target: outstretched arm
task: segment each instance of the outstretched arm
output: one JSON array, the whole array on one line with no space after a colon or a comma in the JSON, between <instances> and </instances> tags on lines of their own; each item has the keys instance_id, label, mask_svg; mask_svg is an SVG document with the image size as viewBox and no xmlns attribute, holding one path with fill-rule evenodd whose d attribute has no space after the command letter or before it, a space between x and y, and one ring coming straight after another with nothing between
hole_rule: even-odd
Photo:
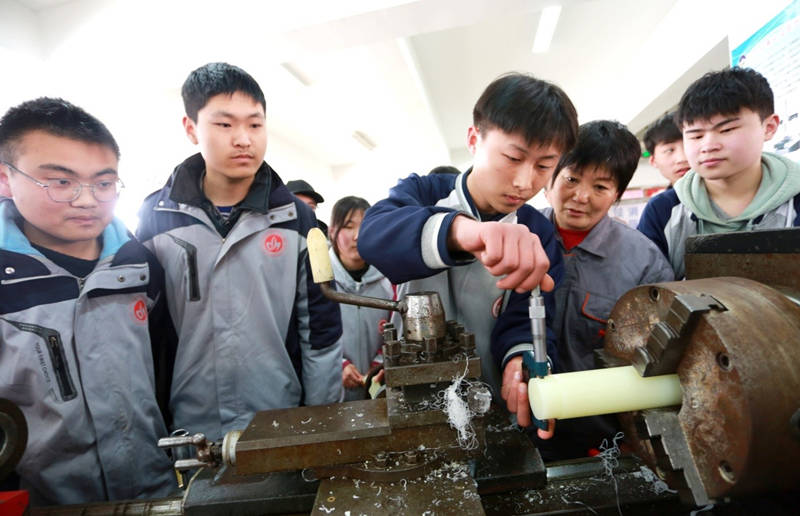
<instances>
[{"instance_id":1,"label":"outstretched arm","mask_svg":"<svg viewBox=\"0 0 800 516\"><path fill-rule=\"evenodd\" d=\"M455 252L466 251L475 256L493 276L505 276L497 281L497 287L503 289L512 289L520 293L531 290L540 284L544 291L552 291L555 282L547 273L550 266L550 262L538 236L531 232L529 228L521 224L510 224L498 222L479 222L468 217L459 215L453 220L448 237L448 249Z\"/></svg>"},{"instance_id":2,"label":"outstretched arm","mask_svg":"<svg viewBox=\"0 0 800 516\"><path fill-rule=\"evenodd\" d=\"M524 226L497 222L478 222L470 214L450 206L463 206L446 198L454 194L454 181L463 178L422 177L412 174L392 189L388 198L377 203L366 212L359 234L358 249L365 261L375 266L394 283L400 283L433 275L452 266L466 264L477 258L493 276L504 276L498 280L498 287L521 291L529 290L540 284L544 290L552 290L553 283L546 273L550 264L538 237Z\"/></svg>"}]
</instances>

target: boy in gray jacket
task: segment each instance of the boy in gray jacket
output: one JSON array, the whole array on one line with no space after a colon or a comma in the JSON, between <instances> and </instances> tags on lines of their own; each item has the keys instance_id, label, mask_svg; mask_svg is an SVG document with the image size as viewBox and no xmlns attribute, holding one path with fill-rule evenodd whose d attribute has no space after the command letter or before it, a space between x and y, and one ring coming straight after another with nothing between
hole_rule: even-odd
<instances>
[{"instance_id":1,"label":"boy in gray jacket","mask_svg":"<svg viewBox=\"0 0 800 516\"><path fill-rule=\"evenodd\" d=\"M119 148L106 126L80 108L60 99L40 98L12 108L0 120L0 315L0 395L21 407L29 432L27 447L16 469L22 488L29 490L32 505L85 503L97 501L168 496L175 487L171 464L165 452L156 447L157 439L168 434L154 392L162 357L169 355L163 330L171 328L162 296L163 271L152 254L134 239L113 213L122 184L117 175Z\"/></svg>"},{"instance_id":2,"label":"boy in gray jacket","mask_svg":"<svg viewBox=\"0 0 800 516\"><path fill-rule=\"evenodd\" d=\"M183 123L187 136L201 151L177 166L163 188L147 197L141 209L137 236L154 252L166 270L168 305L180 339L175 362L170 401L175 427L203 433L211 439L220 439L227 431L245 428L255 411L336 402L341 400L341 326L339 305L324 298L311 277L305 238L309 229L317 226L312 210L289 192L275 171L264 160L266 148L265 101L262 90L249 73L225 63L211 63L192 71L181 89L186 113Z\"/></svg>"}]
</instances>

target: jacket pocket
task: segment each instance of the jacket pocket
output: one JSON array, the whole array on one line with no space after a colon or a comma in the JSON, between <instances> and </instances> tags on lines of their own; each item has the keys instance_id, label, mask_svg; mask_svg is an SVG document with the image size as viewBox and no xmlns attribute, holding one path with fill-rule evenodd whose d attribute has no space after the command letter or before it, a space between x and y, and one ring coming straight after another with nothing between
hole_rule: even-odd
<instances>
[{"instance_id":1,"label":"jacket pocket","mask_svg":"<svg viewBox=\"0 0 800 516\"><path fill-rule=\"evenodd\" d=\"M605 325L607 322L607 318L610 313L611 308L613 308L613 303L610 299L587 292L586 291L581 308L581 314L585 317L589 319Z\"/></svg>"},{"instance_id":2,"label":"jacket pocket","mask_svg":"<svg viewBox=\"0 0 800 516\"><path fill-rule=\"evenodd\" d=\"M590 292L585 292L583 298L580 308L581 319L583 320L584 336L586 344L590 346L590 349L597 349L603 346L603 344L608 317L615 303L613 299Z\"/></svg>"},{"instance_id":3,"label":"jacket pocket","mask_svg":"<svg viewBox=\"0 0 800 516\"><path fill-rule=\"evenodd\" d=\"M199 301L201 298L198 274L197 253L197 247L186 241L167 233L170 238L185 251L188 285L187 295L188 301Z\"/></svg>"},{"instance_id":4,"label":"jacket pocket","mask_svg":"<svg viewBox=\"0 0 800 516\"><path fill-rule=\"evenodd\" d=\"M48 352L53 375L56 381L62 401L67 401L73 399L77 396L77 390L69 372L69 367L61 337L59 332L55 330L32 324L3 319L21 331L35 334L42 339Z\"/></svg>"}]
</instances>

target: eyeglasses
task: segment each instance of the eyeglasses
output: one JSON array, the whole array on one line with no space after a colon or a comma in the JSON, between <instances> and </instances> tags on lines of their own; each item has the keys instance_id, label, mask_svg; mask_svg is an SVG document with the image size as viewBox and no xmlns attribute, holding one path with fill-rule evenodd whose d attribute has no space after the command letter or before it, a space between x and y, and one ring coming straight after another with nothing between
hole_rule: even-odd
<instances>
[{"instance_id":1,"label":"eyeglasses","mask_svg":"<svg viewBox=\"0 0 800 516\"><path fill-rule=\"evenodd\" d=\"M41 182L6 161L0 161L2 163L33 182L38 186L45 189L50 199L56 202L65 203L72 202L80 197L83 187L89 187L95 199L100 202L110 202L115 200L118 196L124 185L120 179L99 181L91 184L84 184L72 179L66 178L51 179L45 182Z\"/></svg>"}]
</instances>

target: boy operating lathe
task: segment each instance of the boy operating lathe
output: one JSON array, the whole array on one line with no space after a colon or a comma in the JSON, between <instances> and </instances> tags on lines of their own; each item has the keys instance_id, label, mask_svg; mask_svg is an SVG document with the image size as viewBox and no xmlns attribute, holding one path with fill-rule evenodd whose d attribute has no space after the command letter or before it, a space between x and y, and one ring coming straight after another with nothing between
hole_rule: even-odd
<instances>
[{"instance_id":1,"label":"boy operating lathe","mask_svg":"<svg viewBox=\"0 0 800 516\"><path fill-rule=\"evenodd\" d=\"M779 117L774 111L773 93L766 79L753 69L735 68L706 74L690 86L681 99L675 120L682 130L684 147L691 169L671 190L654 197L645 208L638 229L655 242L670 262L678 279L685 276L684 254L686 238L692 235L782 228L800 226L800 165L784 157L762 151L763 144L774 136L779 124Z\"/></svg>"},{"instance_id":2,"label":"boy operating lathe","mask_svg":"<svg viewBox=\"0 0 800 516\"><path fill-rule=\"evenodd\" d=\"M680 130L674 122L674 113L667 113L654 123L646 132L643 139L645 147L650 155L649 163L656 168L669 182L670 189L674 183L688 172L690 168L683 147L683 138Z\"/></svg>"},{"instance_id":3,"label":"boy operating lathe","mask_svg":"<svg viewBox=\"0 0 800 516\"><path fill-rule=\"evenodd\" d=\"M253 78L240 68L224 63L210 63L191 72L181 88L186 114L182 121L189 140L201 151L177 166L164 187L147 198L140 211L139 238L156 253L166 271L168 305L181 341L176 356L170 403L176 427L204 433L209 439L219 440L227 431L245 428L255 411L336 402L341 399L341 327L339 306L323 297L310 272L304 235L317 224L310 208L290 193L277 174L264 160L267 142L264 93Z\"/></svg>"},{"instance_id":4,"label":"boy operating lathe","mask_svg":"<svg viewBox=\"0 0 800 516\"><path fill-rule=\"evenodd\" d=\"M409 282L401 291L435 290L441 295L447 317L457 320L475 335L484 377L496 397L503 397L509 410L516 413L520 426L531 424L526 386L521 375L521 351L532 350L531 323L527 312L530 290L541 284L544 291L551 291L563 272L562 258L557 248L552 225L537 210L525 204L547 183L562 153L573 145L577 132L577 116L571 101L559 87L523 74L507 74L490 83L473 109L473 125L468 129L467 144L474 157L472 168L459 175L443 174L420 177L414 174L398 183L387 198L366 212L357 246L363 258L383 272L393 283ZM544 294L549 318L554 308L552 294ZM554 340L551 334L547 344L551 360L556 360Z\"/></svg>"},{"instance_id":5,"label":"boy operating lathe","mask_svg":"<svg viewBox=\"0 0 800 516\"><path fill-rule=\"evenodd\" d=\"M168 457L155 443L168 432L156 398L157 367L169 367L153 361L168 355L161 329L170 327L162 294L163 271L152 254L131 236L121 221L112 216L121 186L117 171L119 147L106 127L89 113L61 99L41 98L12 107L0 121L0 216L0 395L21 407L29 432L26 450L16 469L22 488L29 490L33 506L168 496L174 488L174 477Z\"/></svg>"}]
</instances>

